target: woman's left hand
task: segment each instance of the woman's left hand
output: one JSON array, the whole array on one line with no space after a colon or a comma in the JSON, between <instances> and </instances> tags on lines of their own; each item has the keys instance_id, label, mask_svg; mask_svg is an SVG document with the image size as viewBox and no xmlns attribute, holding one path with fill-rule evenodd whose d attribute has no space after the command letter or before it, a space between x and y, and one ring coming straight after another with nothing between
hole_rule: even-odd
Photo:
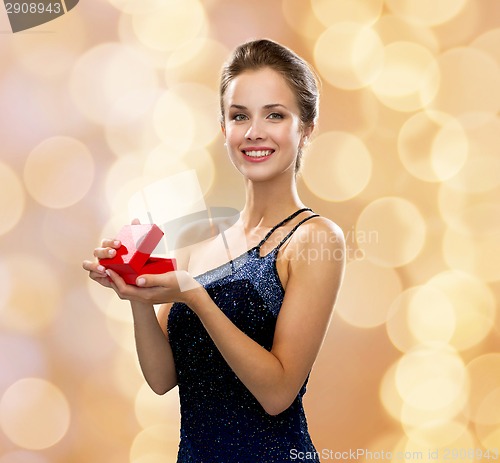
<instances>
[{"instance_id":1,"label":"woman's left hand","mask_svg":"<svg viewBox=\"0 0 500 463\"><path fill-rule=\"evenodd\" d=\"M115 272L109 269L105 271L111 279L111 286L121 299L153 304L161 304L175 302L182 302L189 306L200 293L206 291L187 271L173 271L162 274L150 274L140 275L136 281L137 286L129 285Z\"/></svg>"}]
</instances>

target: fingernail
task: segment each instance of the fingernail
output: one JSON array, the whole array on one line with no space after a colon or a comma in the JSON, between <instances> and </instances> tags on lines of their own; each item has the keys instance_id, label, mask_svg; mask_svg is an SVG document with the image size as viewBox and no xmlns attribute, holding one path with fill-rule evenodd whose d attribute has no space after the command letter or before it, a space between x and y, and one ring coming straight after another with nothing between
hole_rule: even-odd
<instances>
[{"instance_id":1,"label":"fingernail","mask_svg":"<svg viewBox=\"0 0 500 463\"><path fill-rule=\"evenodd\" d=\"M113 255L117 252L113 249L109 250L109 255Z\"/></svg>"},{"instance_id":2,"label":"fingernail","mask_svg":"<svg viewBox=\"0 0 500 463\"><path fill-rule=\"evenodd\" d=\"M110 270L106 270L105 273L110 277L111 277L111 273Z\"/></svg>"},{"instance_id":3,"label":"fingernail","mask_svg":"<svg viewBox=\"0 0 500 463\"><path fill-rule=\"evenodd\" d=\"M143 286L146 282L145 278L138 278L136 282L137 285L139 286Z\"/></svg>"},{"instance_id":4,"label":"fingernail","mask_svg":"<svg viewBox=\"0 0 500 463\"><path fill-rule=\"evenodd\" d=\"M104 273L106 269L105 268L105 267L101 265L100 264L97 268L98 271L102 273Z\"/></svg>"},{"instance_id":5,"label":"fingernail","mask_svg":"<svg viewBox=\"0 0 500 463\"><path fill-rule=\"evenodd\" d=\"M112 243L116 246L120 246L120 241L116 240Z\"/></svg>"}]
</instances>

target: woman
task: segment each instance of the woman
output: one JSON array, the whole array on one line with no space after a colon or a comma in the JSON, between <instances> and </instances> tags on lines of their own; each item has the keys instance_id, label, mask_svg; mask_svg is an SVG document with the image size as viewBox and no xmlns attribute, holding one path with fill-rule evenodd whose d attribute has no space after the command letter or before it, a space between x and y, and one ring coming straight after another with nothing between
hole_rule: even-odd
<instances>
[{"instance_id":1,"label":"woman","mask_svg":"<svg viewBox=\"0 0 500 463\"><path fill-rule=\"evenodd\" d=\"M156 393L164 394L178 384L181 404L181 435L178 462L237 463L266 463L292 461L319 461L319 456L310 439L302 403L308 377L325 335L343 274L344 239L341 230L331 221L314 213L303 205L297 193L296 179L303 148L313 131L318 112L318 93L316 80L308 65L292 51L270 40L259 40L240 45L223 69L220 91L221 125L230 159L245 181L246 203L237 221L199 224L183 233L187 243L203 235L196 245L185 246L177 257L180 270L162 275L139 276L136 286L128 285L114 272L105 270L97 261L85 261L84 267L95 281L114 290L121 298L130 300L133 313L138 356L146 380ZM98 258L113 256L119 243L105 239L93 254ZM163 304L156 315L153 304Z\"/></svg>"}]
</instances>

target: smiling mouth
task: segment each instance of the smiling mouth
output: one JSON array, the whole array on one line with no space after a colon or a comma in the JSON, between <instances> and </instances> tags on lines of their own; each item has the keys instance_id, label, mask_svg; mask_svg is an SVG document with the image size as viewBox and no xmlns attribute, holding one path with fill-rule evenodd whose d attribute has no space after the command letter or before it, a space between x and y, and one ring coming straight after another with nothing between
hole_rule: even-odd
<instances>
[{"instance_id":1,"label":"smiling mouth","mask_svg":"<svg viewBox=\"0 0 500 463\"><path fill-rule=\"evenodd\" d=\"M247 156L254 158L262 158L270 155L275 151L273 150L251 150L247 151L243 150L243 153Z\"/></svg>"}]
</instances>

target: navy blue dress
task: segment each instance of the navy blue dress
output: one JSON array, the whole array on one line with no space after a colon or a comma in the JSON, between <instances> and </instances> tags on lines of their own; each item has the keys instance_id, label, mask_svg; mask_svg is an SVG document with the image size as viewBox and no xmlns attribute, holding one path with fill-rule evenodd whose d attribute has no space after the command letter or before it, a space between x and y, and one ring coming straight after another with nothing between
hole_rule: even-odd
<instances>
[{"instance_id":1,"label":"navy blue dress","mask_svg":"<svg viewBox=\"0 0 500 463\"><path fill-rule=\"evenodd\" d=\"M307 380L289 408L275 416L267 414L259 403L224 360L196 314L183 303L175 303L172 307L168 319L168 333L177 372L181 411L181 425L178 463L249 463L318 462L319 458L310 438L302 402ZM275 226L258 245L231 261L196 277L197 281L203 285L215 303L237 327L266 349L271 350L277 318L283 301L284 293L276 268L276 259L279 249L302 223L318 214L311 215L301 220L271 252L261 257L260 248L274 231L307 209L300 209Z\"/></svg>"}]
</instances>

